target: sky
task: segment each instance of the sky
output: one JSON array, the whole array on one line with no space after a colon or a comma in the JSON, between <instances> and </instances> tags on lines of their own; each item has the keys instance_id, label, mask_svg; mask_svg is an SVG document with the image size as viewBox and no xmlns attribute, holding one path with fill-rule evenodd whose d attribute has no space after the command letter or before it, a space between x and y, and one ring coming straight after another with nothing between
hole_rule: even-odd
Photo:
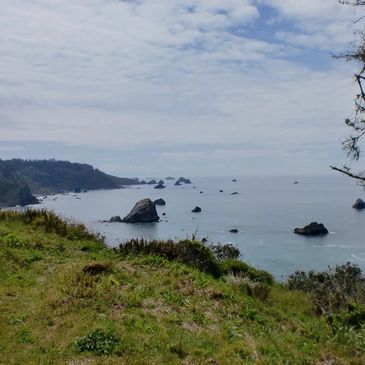
<instances>
[{"instance_id":1,"label":"sky","mask_svg":"<svg viewBox=\"0 0 365 365\"><path fill-rule=\"evenodd\" d=\"M349 6L340 5L336 0L33 0L2 0L0 18L0 158L53 158L89 163L109 173L121 176L182 176L301 175L329 173L329 164L341 164L344 160L340 142L349 132L344 125L344 119L353 115L353 100L356 90L353 77L359 66L330 56L351 49L356 38L354 20L363 14Z\"/></svg>"}]
</instances>

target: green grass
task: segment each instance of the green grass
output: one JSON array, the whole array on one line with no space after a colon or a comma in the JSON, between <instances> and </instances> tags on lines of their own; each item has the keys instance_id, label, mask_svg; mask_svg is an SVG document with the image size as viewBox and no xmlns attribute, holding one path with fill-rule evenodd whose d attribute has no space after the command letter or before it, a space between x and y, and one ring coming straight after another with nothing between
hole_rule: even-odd
<instances>
[{"instance_id":1,"label":"green grass","mask_svg":"<svg viewBox=\"0 0 365 365\"><path fill-rule=\"evenodd\" d=\"M68 229L48 229L44 219L40 225L38 218L27 221L14 214L0 218L0 364L157 364L321 364L334 359L336 364L365 364L365 330L346 327L333 327L325 319L315 315L312 298L303 292L291 291L276 283L260 283L253 280L254 274L261 273L241 264L241 269L250 273L252 277L235 277L231 271L218 276L181 262L164 257L138 253L121 255L117 250L108 249L97 236L75 233L69 236Z\"/></svg>"}]
</instances>

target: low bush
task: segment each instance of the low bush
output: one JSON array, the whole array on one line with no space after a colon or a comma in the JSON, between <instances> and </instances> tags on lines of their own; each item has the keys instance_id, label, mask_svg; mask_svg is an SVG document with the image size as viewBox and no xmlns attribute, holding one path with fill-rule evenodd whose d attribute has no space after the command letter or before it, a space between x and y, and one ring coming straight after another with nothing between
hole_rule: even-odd
<instances>
[{"instance_id":1,"label":"low bush","mask_svg":"<svg viewBox=\"0 0 365 365\"><path fill-rule=\"evenodd\" d=\"M246 277L252 281L253 281L268 285L272 285L274 283L274 279L272 275L265 271L256 269L245 263L241 261L237 260L225 260L220 263L220 269L221 275L227 275L242 276Z\"/></svg>"},{"instance_id":2,"label":"low bush","mask_svg":"<svg viewBox=\"0 0 365 365\"><path fill-rule=\"evenodd\" d=\"M306 291L313 294L317 313L322 315L335 314L348 311L349 305L353 304L360 305L365 305L365 282L360 268L356 265L350 263L346 263L327 270L323 272L317 272L311 271L307 273L302 271L298 271L289 276L287 284L290 289Z\"/></svg>"},{"instance_id":3,"label":"low bush","mask_svg":"<svg viewBox=\"0 0 365 365\"><path fill-rule=\"evenodd\" d=\"M234 245L232 244L225 244L217 243L215 244L211 244L208 246L218 260L229 260L238 259L241 254L240 250Z\"/></svg>"},{"instance_id":4,"label":"low bush","mask_svg":"<svg viewBox=\"0 0 365 365\"><path fill-rule=\"evenodd\" d=\"M237 275L231 275L224 276L225 281L230 284L237 287L242 291L252 297L256 298L260 300L266 300L270 292L270 286L266 284L260 282L254 281L249 278L245 276Z\"/></svg>"},{"instance_id":5,"label":"low bush","mask_svg":"<svg viewBox=\"0 0 365 365\"><path fill-rule=\"evenodd\" d=\"M119 338L115 332L111 330L106 330L96 329L91 332L85 336L77 339L74 344L75 350L80 353L85 352L89 352L95 355L108 355L114 353L118 346L120 342Z\"/></svg>"},{"instance_id":6,"label":"low bush","mask_svg":"<svg viewBox=\"0 0 365 365\"><path fill-rule=\"evenodd\" d=\"M220 276L220 270L218 261L210 249L198 241L186 240L179 241L176 243L171 240L164 241L160 240L155 240L149 241L142 239L133 239L119 245L117 252L123 255L136 255L140 254L161 256L171 261L174 260L195 268L199 270L210 274L216 277Z\"/></svg>"}]
</instances>

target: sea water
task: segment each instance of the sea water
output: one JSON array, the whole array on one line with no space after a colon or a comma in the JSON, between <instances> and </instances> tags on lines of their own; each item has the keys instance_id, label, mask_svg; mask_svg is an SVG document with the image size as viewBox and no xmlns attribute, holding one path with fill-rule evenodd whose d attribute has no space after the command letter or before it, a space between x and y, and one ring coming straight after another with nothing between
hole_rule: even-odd
<instances>
[{"instance_id":1,"label":"sea water","mask_svg":"<svg viewBox=\"0 0 365 365\"><path fill-rule=\"evenodd\" d=\"M175 186L173 180L165 180L166 189L158 190L150 185L135 186L123 189L90 191L86 193L61 195L45 198L40 207L51 209L65 217L75 219L86 224L89 228L104 235L108 244L113 247L130 238L163 239L207 238L209 242L234 243L242 253L242 259L256 267L267 270L272 273L279 279L284 279L296 270L323 270L330 266L350 261L365 269L365 211L353 210L352 205L357 198L365 198L364 190L352 180L338 175L333 176L279 177L235 177L236 181L228 177L194 178L192 184ZM163 198L167 204L156 208L161 219L160 223L146 224L102 223L112 216L119 215L123 218L138 200L148 197L152 199ZM304 237L293 233L294 227L302 227L313 221L323 223L330 231L329 235L318 237ZM196 206L201 207L202 213L190 212ZM234 228L238 229L238 233L229 233Z\"/></svg>"}]
</instances>

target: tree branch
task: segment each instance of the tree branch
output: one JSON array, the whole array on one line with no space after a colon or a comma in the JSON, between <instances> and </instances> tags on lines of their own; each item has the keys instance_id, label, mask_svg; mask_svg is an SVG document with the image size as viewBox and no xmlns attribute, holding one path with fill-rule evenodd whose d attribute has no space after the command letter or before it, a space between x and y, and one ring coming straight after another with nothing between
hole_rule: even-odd
<instances>
[{"instance_id":1,"label":"tree branch","mask_svg":"<svg viewBox=\"0 0 365 365\"><path fill-rule=\"evenodd\" d=\"M358 180L365 181L365 177L363 177L359 175L354 174L349 171L345 169L341 169L337 167L333 166L330 166L331 169L342 173L350 177Z\"/></svg>"}]
</instances>

